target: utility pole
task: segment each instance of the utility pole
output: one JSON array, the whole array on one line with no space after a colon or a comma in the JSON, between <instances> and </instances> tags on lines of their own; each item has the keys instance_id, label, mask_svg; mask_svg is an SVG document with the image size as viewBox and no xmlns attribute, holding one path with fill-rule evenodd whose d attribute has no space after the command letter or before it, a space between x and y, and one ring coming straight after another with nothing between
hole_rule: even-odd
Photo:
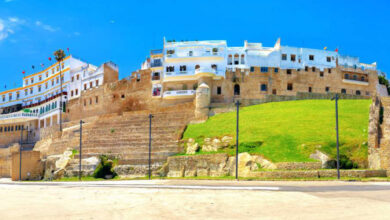
<instances>
[{"instance_id":1,"label":"utility pole","mask_svg":"<svg viewBox=\"0 0 390 220\"><path fill-rule=\"evenodd\" d=\"M339 146L339 134L338 117L338 101L339 97L337 93L332 99L333 100L334 98L335 102L335 109L336 127L336 139L337 157L337 178L340 179L340 169Z\"/></svg>"},{"instance_id":2,"label":"utility pole","mask_svg":"<svg viewBox=\"0 0 390 220\"><path fill-rule=\"evenodd\" d=\"M22 163L22 151L23 137L23 133L24 127L22 124L21 131L20 147L19 152L20 152L19 157L20 155L19 162L19 181L21 181L22 177L21 179Z\"/></svg>"},{"instance_id":3,"label":"utility pole","mask_svg":"<svg viewBox=\"0 0 390 220\"><path fill-rule=\"evenodd\" d=\"M79 181L81 181L81 174L82 158L82 124L84 123L81 119L80 121L80 140L79 147L80 145L79 149L80 153L79 151Z\"/></svg>"},{"instance_id":4,"label":"utility pole","mask_svg":"<svg viewBox=\"0 0 390 220\"><path fill-rule=\"evenodd\" d=\"M149 114L149 144L148 161L148 176L150 181L151 177L151 149L152 135L151 137L152 121L153 115L151 114Z\"/></svg>"},{"instance_id":5,"label":"utility pole","mask_svg":"<svg viewBox=\"0 0 390 220\"><path fill-rule=\"evenodd\" d=\"M238 99L236 103L237 108L236 113L236 180L238 180L238 154L239 150L238 152L239 142L239 106L240 104Z\"/></svg>"}]
</instances>

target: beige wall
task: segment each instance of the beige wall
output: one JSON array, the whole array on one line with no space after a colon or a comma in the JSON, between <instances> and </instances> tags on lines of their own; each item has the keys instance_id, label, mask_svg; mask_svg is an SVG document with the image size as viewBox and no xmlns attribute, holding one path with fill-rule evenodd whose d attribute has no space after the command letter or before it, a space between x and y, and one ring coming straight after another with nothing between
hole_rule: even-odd
<instances>
[{"instance_id":1,"label":"beige wall","mask_svg":"<svg viewBox=\"0 0 390 220\"><path fill-rule=\"evenodd\" d=\"M43 164L41 161L40 156L40 152L38 151L22 151L22 166L21 179L24 180L40 180L43 175ZM20 160L20 156L19 152L13 152L12 155L11 176L12 180L14 181L19 180Z\"/></svg>"}]
</instances>

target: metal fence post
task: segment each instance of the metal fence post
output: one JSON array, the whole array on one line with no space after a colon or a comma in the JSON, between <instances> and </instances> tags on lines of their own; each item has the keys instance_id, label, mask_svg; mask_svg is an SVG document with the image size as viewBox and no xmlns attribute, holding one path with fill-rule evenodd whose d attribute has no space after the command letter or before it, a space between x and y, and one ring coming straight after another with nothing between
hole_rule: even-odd
<instances>
[{"instance_id":1,"label":"metal fence post","mask_svg":"<svg viewBox=\"0 0 390 220\"><path fill-rule=\"evenodd\" d=\"M239 106L240 104L238 100L237 100L236 104L237 108L236 115L236 180L238 180L238 154L239 150L238 152L239 142Z\"/></svg>"},{"instance_id":2,"label":"metal fence post","mask_svg":"<svg viewBox=\"0 0 390 220\"><path fill-rule=\"evenodd\" d=\"M151 146L152 138L151 133L152 125L152 121L153 115L151 114L149 114L149 142L148 159L148 176L150 181L151 177Z\"/></svg>"}]
</instances>

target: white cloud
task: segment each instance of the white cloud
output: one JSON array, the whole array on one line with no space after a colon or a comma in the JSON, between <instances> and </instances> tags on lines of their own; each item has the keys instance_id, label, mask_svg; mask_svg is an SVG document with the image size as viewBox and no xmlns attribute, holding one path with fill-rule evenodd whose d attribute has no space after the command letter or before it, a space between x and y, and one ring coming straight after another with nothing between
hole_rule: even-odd
<instances>
[{"instance_id":1,"label":"white cloud","mask_svg":"<svg viewBox=\"0 0 390 220\"><path fill-rule=\"evenodd\" d=\"M54 32L58 30L58 28L55 28L49 25L45 24L40 21L36 21L35 24L36 26L40 27L45 30L47 31Z\"/></svg>"},{"instance_id":2,"label":"white cloud","mask_svg":"<svg viewBox=\"0 0 390 220\"><path fill-rule=\"evenodd\" d=\"M4 0L5 3L8 3L13 1L15 0Z\"/></svg>"},{"instance_id":3,"label":"white cloud","mask_svg":"<svg viewBox=\"0 0 390 220\"><path fill-rule=\"evenodd\" d=\"M18 27L20 25L24 23L24 20L22 20L16 17L10 17L7 19L1 19L0 17L0 41L6 39L10 34L14 34L15 33L14 29Z\"/></svg>"}]
</instances>

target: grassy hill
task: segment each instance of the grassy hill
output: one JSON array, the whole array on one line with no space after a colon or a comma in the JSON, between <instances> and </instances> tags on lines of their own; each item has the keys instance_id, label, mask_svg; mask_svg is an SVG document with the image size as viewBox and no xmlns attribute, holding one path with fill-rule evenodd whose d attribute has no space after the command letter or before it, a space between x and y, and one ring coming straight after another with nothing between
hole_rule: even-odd
<instances>
[{"instance_id":1,"label":"grassy hill","mask_svg":"<svg viewBox=\"0 0 390 220\"><path fill-rule=\"evenodd\" d=\"M334 101L326 100L302 100L298 101L276 102L240 108L240 152L247 151L253 154L260 154L275 162L288 162L295 161L299 162L310 161L309 155L317 149L334 156L336 152L335 111L335 105ZM369 107L372 100L339 100L339 109L340 147L341 154L360 164L364 164L367 158L367 144ZM224 135L231 135L235 137L236 112L229 112L210 117L205 123L189 125L184 134L184 139L193 138L202 144L204 137L220 137ZM225 151L234 155L234 147ZM200 151L199 154L204 153Z\"/></svg>"}]
</instances>

